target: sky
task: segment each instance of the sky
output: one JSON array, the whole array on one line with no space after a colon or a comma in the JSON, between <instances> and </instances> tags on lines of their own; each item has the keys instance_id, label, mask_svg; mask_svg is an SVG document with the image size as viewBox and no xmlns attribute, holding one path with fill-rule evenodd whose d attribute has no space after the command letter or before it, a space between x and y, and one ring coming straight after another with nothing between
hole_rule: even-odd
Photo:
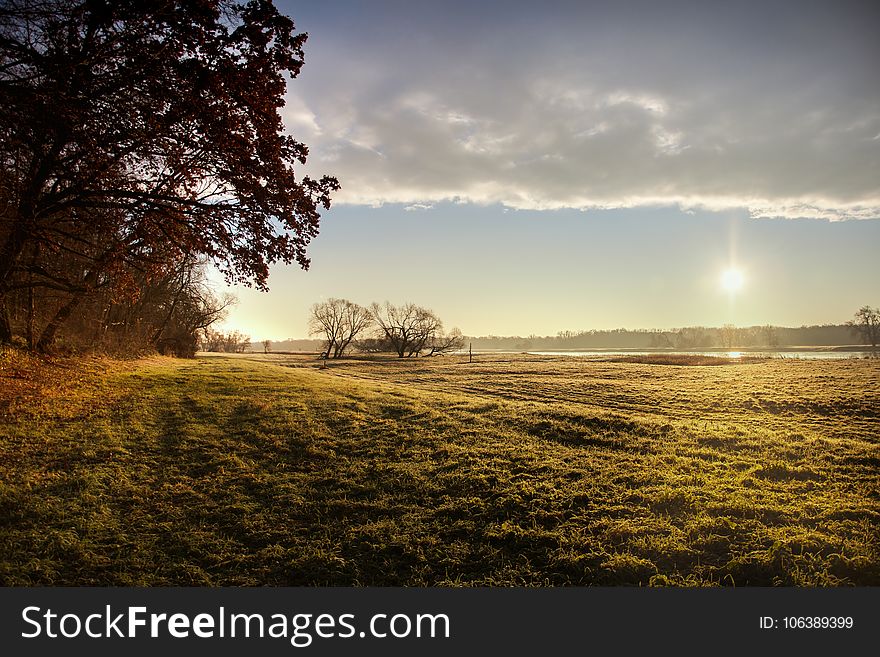
<instances>
[{"instance_id":1,"label":"sky","mask_svg":"<svg viewBox=\"0 0 880 657\"><path fill-rule=\"evenodd\" d=\"M311 268L273 267L268 293L235 287L239 300L225 324L258 340L306 336L309 306L330 297L424 305L467 335L551 335L563 330L769 324L794 325L845 322L862 304L880 305L875 262L880 241L880 56L880 4L863 2L391 2L277 2L308 35L303 72L290 83L282 114L288 130L311 148L303 173L335 175L343 185L310 248ZM734 293L721 286L722 273L732 266L742 271L744 286Z\"/></svg>"}]
</instances>

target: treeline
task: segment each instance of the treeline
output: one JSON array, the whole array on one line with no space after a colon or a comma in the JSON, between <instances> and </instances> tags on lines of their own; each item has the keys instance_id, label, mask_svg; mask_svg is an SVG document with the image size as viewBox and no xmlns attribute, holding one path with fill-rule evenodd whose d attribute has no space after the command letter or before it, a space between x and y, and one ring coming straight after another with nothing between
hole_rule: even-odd
<instances>
[{"instance_id":1,"label":"treeline","mask_svg":"<svg viewBox=\"0 0 880 657\"><path fill-rule=\"evenodd\" d=\"M687 327L671 330L625 329L576 331L563 331L554 336L484 336L468 338L474 349L490 349L524 351L545 350L634 349L689 349L774 348L801 346L828 346L866 344L861 336L850 324L791 327L764 326L736 327L729 325L721 327Z\"/></svg>"},{"instance_id":2,"label":"treeline","mask_svg":"<svg viewBox=\"0 0 880 657\"><path fill-rule=\"evenodd\" d=\"M251 337L238 331L223 332L210 329L206 329L200 334L199 346L200 350L208 352L243 353L252 349Z\"/></svg>"},{"instance_id":3,"label":"treeline","mask_svg":"<svg viewBox=\"0 0 880 657\"><path fill-rule=\"evenodd\" d=\"M267 340L250 343L246 351L265 353L264 352L282 353L287 352L302 352L311 353L321 351L324 345L324 341L319 339L304 339L288 338L284 340ZM268 345L264 344L268 341Z\"/></svg>"},{"instance_id":4,"label":"treeline","mask_svg":"<svg viewBox=\"0 0 880 657\"><path fill-rule=\"evenodd\" d=\"M29 267L38 268L56 282L51 286L43 284L14 286L3 297L3 317L0 321L2 341L34 350L97 350L115 353L134 353L147 349L185 357L194 356L204 331L223 316L233 297L218 298L207 283L204 273L204 264L184 255L171 256L158 269L139 267L135 261L118 263L113 277L106 275L92 284L79 285L77 281L89 278L91 258L72 255L43 259L35 256L41 250L34 247Z\"/></svg>"},{"instance_id":5,"label":"treeline","mask_svg":"<svg viewBox=\"0 0 880 657\"><path fill-rule=\"evenodd\" d=\"M578 331L563 331L554 336L463 336L462 344L465 349L470 344L474 349L516 351L614 349L678 349L777 348L858 345L871 345L870 338L859 331L858 327L848 324L793 327L763 326L741 327L686 327L672 330L626 329ZM271 351L289 351L318 352L325 348L326 342L318 339L299 339L289 338L283 341L271 341ZM369 338L355 342L356 351L380 351ZM254 343L247 349L251 351L265 351L263 343Z\"/></svg>"}]
</instances>

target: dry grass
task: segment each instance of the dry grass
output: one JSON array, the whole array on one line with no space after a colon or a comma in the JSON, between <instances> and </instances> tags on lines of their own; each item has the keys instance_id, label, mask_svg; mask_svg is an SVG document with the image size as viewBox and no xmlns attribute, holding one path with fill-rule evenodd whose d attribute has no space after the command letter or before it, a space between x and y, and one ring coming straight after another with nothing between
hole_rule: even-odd
<instances>
[{"instance_id":1,"label":"dry grass","mask_svg":"<svg viewBox=\"0 0 880 657\"><path fill-rule=\"evenodd\" d=\"M309 356L260 356L141 361L137 366L87 363L78 382L58 374L74 364L24 365L24 375L44 382L28 391L3 384L7 421L0 433L0 582L6 584L179 584L546 585L550 584L803 585L880 584L878 449L880 364L875 361L770 361L709 367L675 367L557 357L480 356L475 364L458 357L413 360L359 359L331 362L325 371ZM56 390L44 403L37 389Z\"/></svg>"}]
</instances>

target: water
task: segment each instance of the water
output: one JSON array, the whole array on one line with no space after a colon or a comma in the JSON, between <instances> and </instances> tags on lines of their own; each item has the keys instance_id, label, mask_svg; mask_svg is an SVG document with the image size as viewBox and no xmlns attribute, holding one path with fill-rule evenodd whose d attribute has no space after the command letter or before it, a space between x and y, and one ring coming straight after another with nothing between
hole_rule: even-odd
<instances>
[{"instance_id":1,"label":"water","mask_svg":"<svg viewBox=\"0 0 880 657\"><path fill-rule=\"evenodd\" d=\"M686 355L709 356L729 358L752 357L766 357L784 359L842 359L865 358L871 356L871 352L867 351L798 350L772 351L731 351L721 350L699 351L659 351L617 350L554 351L528 351L524 353L535 355L543 355L593 357L658 355Z\"/></svg>"}]
</instances>

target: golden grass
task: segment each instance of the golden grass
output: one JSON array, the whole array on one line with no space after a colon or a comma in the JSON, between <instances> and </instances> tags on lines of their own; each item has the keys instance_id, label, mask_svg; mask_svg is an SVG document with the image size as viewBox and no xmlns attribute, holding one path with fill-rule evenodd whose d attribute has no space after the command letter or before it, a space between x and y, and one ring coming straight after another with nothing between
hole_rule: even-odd
<instances>
[{"instance_id":1,"label":"golden grass","mask_svg":"<svg viewBox=\"0 0 880 657\"><path fill-rule=\"evenodd\" d=\"M767 361L706 367L676 367L628 362L598 362L569 357L480 356L474 364L459 356L417 360L365 359L334 361L323 371L310 356L248 356L85 364L78 382L57 380L60 364L25 366L24 372L55 393L46 402L4 383L4 399L14 390L0 437L0 582L7 584L155 584L556 585L572 584L715 585L819 585L880 584L878 448L880 364L875 361Z\"/></svg>"}]
</instances>

